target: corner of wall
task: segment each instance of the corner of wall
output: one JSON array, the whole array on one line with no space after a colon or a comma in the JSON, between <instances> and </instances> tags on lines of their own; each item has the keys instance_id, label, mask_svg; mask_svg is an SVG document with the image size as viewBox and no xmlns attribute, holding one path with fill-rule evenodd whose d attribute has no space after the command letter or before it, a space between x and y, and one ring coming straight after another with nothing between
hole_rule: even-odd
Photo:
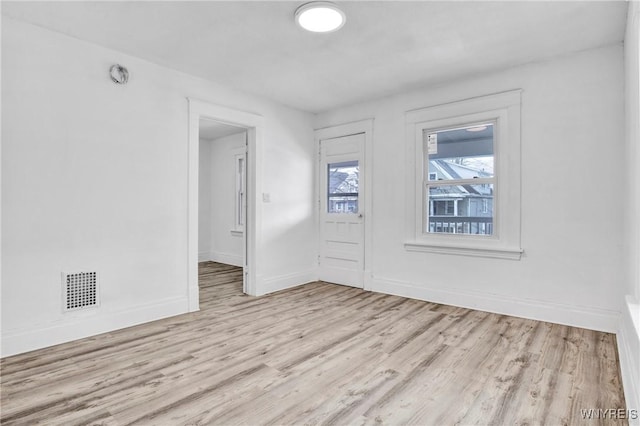
<instances>
[{"instance_id":1,"label":"corner of wall","mask_svg":"<svg viewBox=\"0 0 640 426\"><path fill-rule=\"evenodd\" d=\"M627 190L630 194L629 203L626 209L625 225L629 231L626 235L627 241L626 253L628 287L624 290L627 294L624 299L617 338L620 368L627 409L634 409L640 414L640 262L638 258L640 251L640 228L637 222L637 218L640 211L640 191L638 162L640 155L640 1L630 1L628 6L627 25L624 44L625 60L625 90L627 162L627 180L630 184ZM640 416L635 419L630 419L630 424L640 425Z\"/></svg>"}]
</instances>

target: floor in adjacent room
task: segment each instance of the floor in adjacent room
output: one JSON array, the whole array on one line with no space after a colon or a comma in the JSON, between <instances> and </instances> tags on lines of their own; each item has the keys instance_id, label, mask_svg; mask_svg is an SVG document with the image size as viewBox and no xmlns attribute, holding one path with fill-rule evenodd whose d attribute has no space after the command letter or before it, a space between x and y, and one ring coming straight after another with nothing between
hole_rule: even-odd
<instances>
[{"instance_id":1,"label":"floor in adjacent room","mask_svg":"<svg viewBox=\"0 0 640 426\"><path fill-rule=\"evenodd\" d=\"M436 304L319 282L260 297L242 295L242 269L211 262L200 263L202 310L4 359L1 364L1 425L24 424L70 425L79 424L147 425L212 424L415 424L420 425L467 424L598 424L602 421L583 420L581 410L624 408L614 335L605 333Z\"/></svg>"}]
</instances>

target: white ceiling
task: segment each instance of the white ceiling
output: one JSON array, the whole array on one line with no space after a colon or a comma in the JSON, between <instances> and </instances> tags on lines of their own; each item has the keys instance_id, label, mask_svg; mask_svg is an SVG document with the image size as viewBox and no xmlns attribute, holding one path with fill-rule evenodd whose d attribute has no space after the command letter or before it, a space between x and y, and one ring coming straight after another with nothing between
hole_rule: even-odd
<instances>
[{"instance_id":1,"label":"white ceiling","mask_svg":"<svg viewBox=\"0 0 640 426\"><path fill-rule=\"evenodd\" d=\"M200 139L212 140L238 133L244 132L247 130L244 128L235 126L212 120L202 119L199 122L199 135Z\"/></svg>"},{"instance_id":2,"label":"white ceiling","mask_svg":"<svg viewBox=\"0 0 640 426\"><path fill-rule=\"evenodd\" d=\"M2 2L3 14L58 31L254 94L265 96L298 109L316 112L459 78L623 41L627 4L623 1L524 2L446 1L336 1L347 14L347 24L338 32L326 34L308 33L297 27L292 19L295 9L307 0L295 1L233 1L161 2L139 1L96 2L84 1L58 2Z\"/></svg>"}]
</instances>

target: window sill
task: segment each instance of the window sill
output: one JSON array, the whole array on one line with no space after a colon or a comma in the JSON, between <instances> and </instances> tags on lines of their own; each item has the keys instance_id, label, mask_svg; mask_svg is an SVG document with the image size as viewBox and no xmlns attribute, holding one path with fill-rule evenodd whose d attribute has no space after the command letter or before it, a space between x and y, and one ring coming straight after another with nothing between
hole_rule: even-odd
<instances>
[{"instance_id":1,"label":"window sill","mask_svg":"<svg viewBox=\"0 0 640 426\"><path fill-rule=\"evenodd\" d=\"M404 244L406 251L422 252L426 252L442 254L459 255L476 257L493 258L512 260L520 260L523 252L522 249L480 247L475 246L455 245L431 244L419 242L407 242Z\"/></svg>"},{"instance_id":2,"label":"window sill","mask_svg":"<svg viewBox=\"0 0 640 426\"><path fill-rule=\"evenodd\" d=\"M230 230L231 235L234 236L239 237L243 235L243 230Z\"/></svg>"}]
</instances>

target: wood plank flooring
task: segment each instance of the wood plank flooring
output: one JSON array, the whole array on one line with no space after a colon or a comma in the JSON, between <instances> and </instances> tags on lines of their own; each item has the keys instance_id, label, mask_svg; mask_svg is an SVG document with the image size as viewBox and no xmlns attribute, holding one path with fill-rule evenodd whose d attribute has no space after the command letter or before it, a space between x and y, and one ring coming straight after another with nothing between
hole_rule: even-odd
<instances>
[{"instance_id":1,"label":"wood plank flooring","mask_svg":"<svg viewBox=\"0 0 640 426\"><path fill-rule=\"evenodd\" d=\"M418 425L483 424L557 425L564 424L626 424L626 421L582 420L581 409L624 408L614 335L391 296L319 282L256 298L241 294L241 269L211 262L200 264L201 311L158 321L12 357L1 360L1 425L157 425L414 424Z\"/></svg>"}]
</instances>

